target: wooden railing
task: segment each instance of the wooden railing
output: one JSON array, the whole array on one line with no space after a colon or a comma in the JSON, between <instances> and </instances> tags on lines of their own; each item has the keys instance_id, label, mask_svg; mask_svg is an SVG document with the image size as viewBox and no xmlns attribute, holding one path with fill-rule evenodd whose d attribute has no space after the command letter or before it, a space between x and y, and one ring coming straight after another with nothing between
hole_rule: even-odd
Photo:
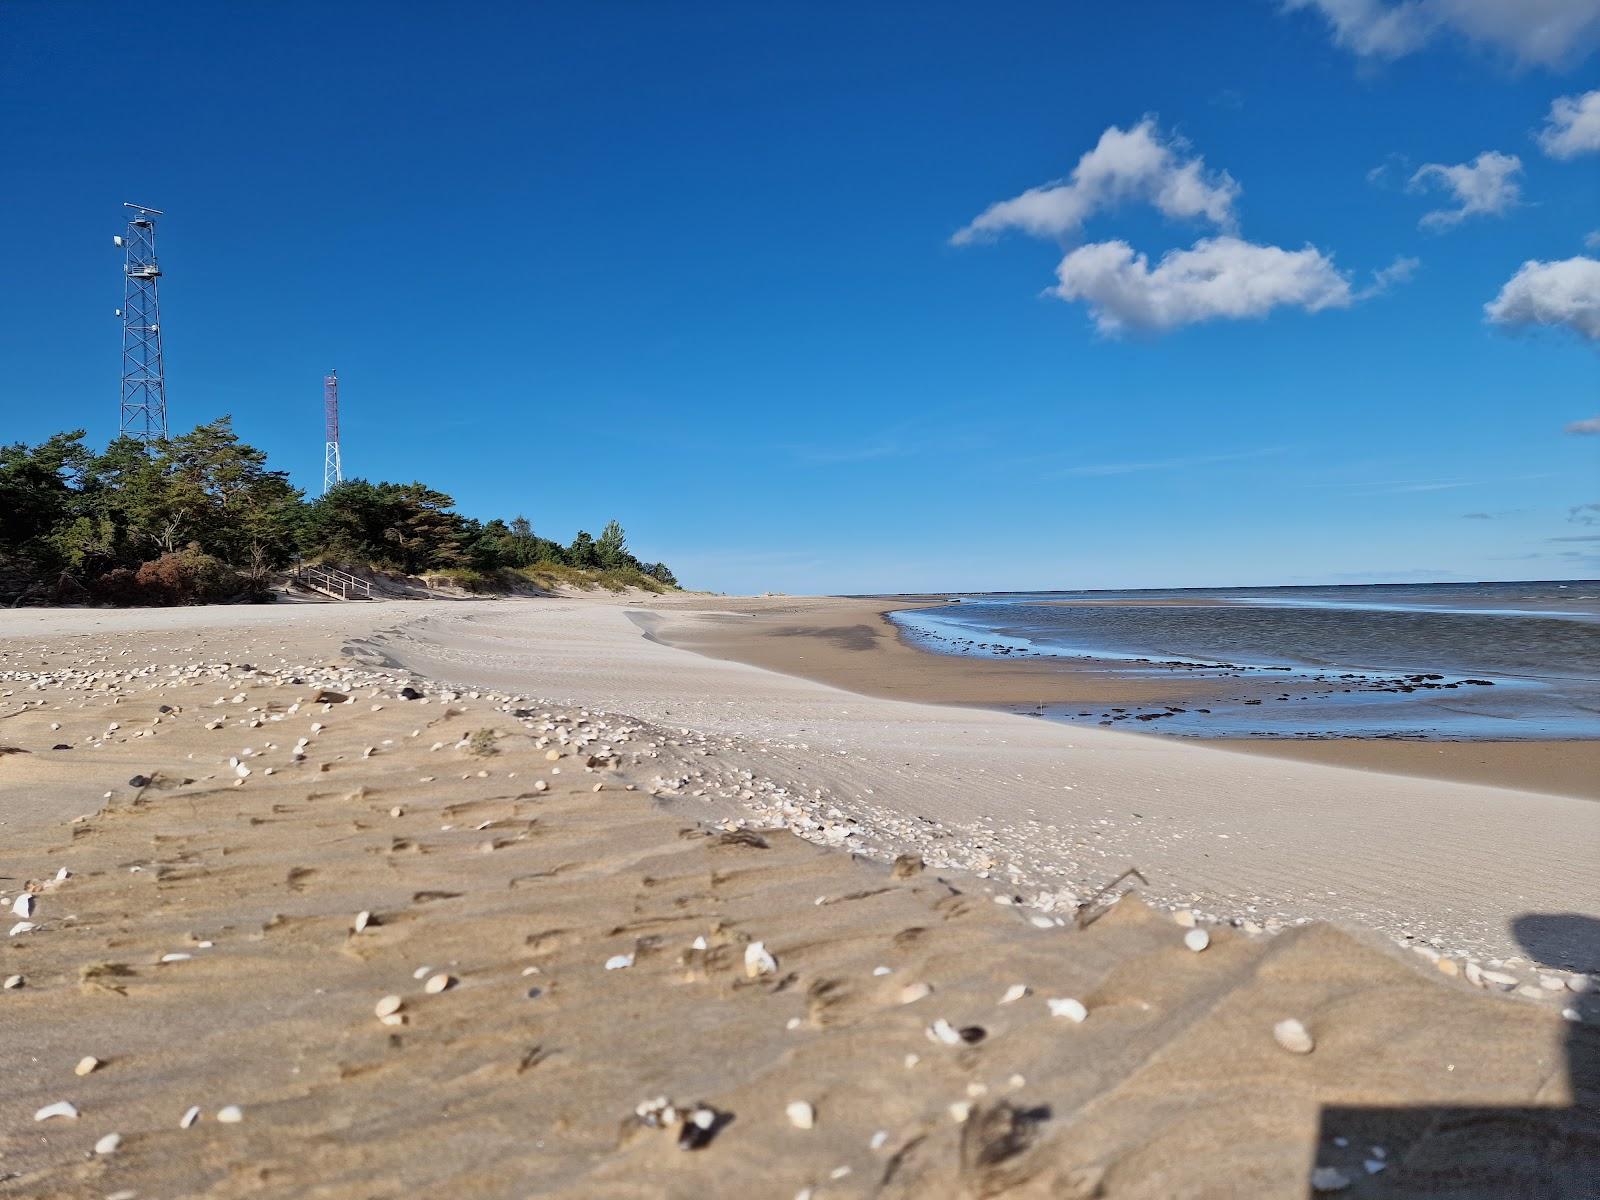
<instances>
[{"instance_id":1,"label":"wooden railing","mask_svg":"<svg viewBox=\"0 0 1600 1200\"><path fill-rule=\"evenodd\" d=\"M303 564L295 570L295 579L306 586L330 596L343 600L373 598L371 584L347 572L327 566Z\"/></svg>"}]
</instances>

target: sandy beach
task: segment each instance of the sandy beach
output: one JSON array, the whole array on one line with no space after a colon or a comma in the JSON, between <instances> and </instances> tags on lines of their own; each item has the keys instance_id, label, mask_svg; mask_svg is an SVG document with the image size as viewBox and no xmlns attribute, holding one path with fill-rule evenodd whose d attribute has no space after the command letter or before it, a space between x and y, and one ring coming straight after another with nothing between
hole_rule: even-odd
<instances>
[{"instance_id":1,"label":"sandy beach","mask_svg":"<svg viewBox=\"0 0 1600 1200\"><path fill-rule=\"evenodd\" d=\"M406 1196L441 1187L464 1196L1307 1196L1313 1187L1355 1195L1591 1195L1600 1091L1595 975L1600 969L1600 886L1585 848L1600 845L1600 806L1580 797L1234 753L1113 730L1069 728L985 707L1003 688L972 671L969 691L930 705L916 681L883 667L898 651L847 600L812 633L753 639L808 661L788 672L700 652L756 608L795 621L783 603L682 597L645 604L574 599L9 612L0 624L0 890L5 897L0 1196ZM825 652L859 664L853 684L809 660Z\"/></svg>"}]
</instances>

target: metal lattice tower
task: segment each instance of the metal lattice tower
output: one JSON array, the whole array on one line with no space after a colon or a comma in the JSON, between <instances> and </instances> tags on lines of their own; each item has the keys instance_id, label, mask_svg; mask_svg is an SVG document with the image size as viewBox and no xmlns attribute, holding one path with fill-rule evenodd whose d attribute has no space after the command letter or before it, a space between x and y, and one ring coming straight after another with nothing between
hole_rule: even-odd
<instances>
[{"instance_id":1,"label":"metal lattice tower","mask_svg":"<svg viewBox=\"0 0 1600 1200\"><path fill-rule=\"evenodd\" d=\"M338 409L338 383L336 371L331 371L325 378L324 394L325 404L325 455L323 489L324 495L342 480Z\"/></svg>"},{"instance_id":2,"label":"metal lattice tower","mask_svg":"<svg viewBox=\"0 0 1600 1200\"><path fill-rule=\"evenodd\" d=\"M125 235L113 240L125 250L125 296L123 309L117 310L123 321L122 369L120 403L120 434L151 444L168 438L167 412L157 282L161 273L157 262L154 217L162 214L161 210L125 203L124 207L133 210Z\"/></svg>"}]
</instances>

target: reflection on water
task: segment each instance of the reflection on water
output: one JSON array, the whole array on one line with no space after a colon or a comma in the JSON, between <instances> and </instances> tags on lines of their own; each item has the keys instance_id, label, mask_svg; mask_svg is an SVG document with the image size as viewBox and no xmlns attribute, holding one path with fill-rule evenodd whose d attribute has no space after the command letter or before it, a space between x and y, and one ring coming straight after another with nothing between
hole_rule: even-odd
<instances>
[{"instance_id":1,"label":"reflection on water","mask_svg":"<svg viewBox=\"0 0 1600 1200\"><path fill-rule=\"evenodd\" d=\"M1392 736L1470 738L1600 738L1600 583L1544 583L973 595L943 607L893 614L909 640L938 652L1009 658L1090 660L1119 674L1183 676L1186 693L1207 699L1138 710L1063 708L1038 710L1055 719L1121 724L1195 736Z\"/></svg>"}]
</instances>

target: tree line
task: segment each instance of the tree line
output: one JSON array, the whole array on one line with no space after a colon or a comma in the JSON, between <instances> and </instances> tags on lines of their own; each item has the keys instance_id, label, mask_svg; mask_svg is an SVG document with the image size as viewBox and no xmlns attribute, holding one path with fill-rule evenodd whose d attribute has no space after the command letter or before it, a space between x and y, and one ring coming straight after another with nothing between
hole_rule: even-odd
<instances>
[{"instance_id":1,"label":"tree line","mask_svg":"<svg viewBox=\"0 0 1600 1200\"><path fill-rule=\"evenodd\" d=\"M298 560L312 560L417 575L440 575L472 590L507 590L542 573L617 586L677 587L666 564L642 562L629 551L623 529L614 519L595 537L583 530L568 545L537 535L525 516L481 522L454 511L452 497L425 484L348 480L312 501L267 463L266 453L241 441L227 416L152 445L121 436L99 454L85 444L85 430L59 433L38 444L0 445L0 603L97 602L120 604L166 604L270 597L273 580Z\"/></svg>"}]
</instances>

